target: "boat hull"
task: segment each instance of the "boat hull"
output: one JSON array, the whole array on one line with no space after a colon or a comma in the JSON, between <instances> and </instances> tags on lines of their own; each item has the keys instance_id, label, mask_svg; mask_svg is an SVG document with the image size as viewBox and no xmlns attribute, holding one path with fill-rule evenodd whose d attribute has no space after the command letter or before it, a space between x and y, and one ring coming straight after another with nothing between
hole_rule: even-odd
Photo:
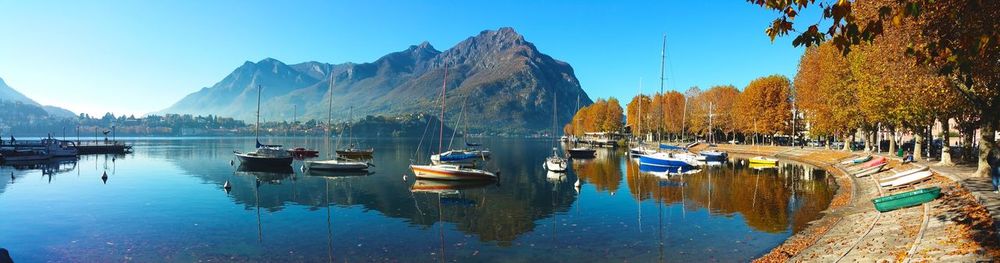
<instances>
[{"instance_id":1,"label":"boat hull","mask_svg":"<svg viewBox=\"0 0 1000 263\"><path fill-rule=\"evenodd\" d=\"M643 155L639 157L640 168L646 168L644 170L666 172L673 172L679 169L684 170L692 169L695 166L686 161L668 156L662 156L662 154L655 154L651 155Z\"/></svg>"},{"instance_id":2,"label":"boat hull","mask_svg":"<svg viewBox=\"0 0 1000 263\"><path fill-rule=\"evenodd\" d=\"M369 167L367 163L357 162L345 162L330 160L332 161L309 161L305 162L306 169L311 170L336 171L366 171Z\"/></svg>"},{"instance_id":3,"label":"boat hull","mask_svg":"<svg viewBox=\"0 0 1000 263\"><path fill-rule=\"evenodd\" d=\"M897 194L878 198L872 200L874 207L880 212L886 212L898 209L915 206L934 200L940 196L941 188L939 187L931 187Z\"/></svg>"},{"instance_id":4,"label":"boat hull","mask_svg":"<svg viewBox=\"0 0 1000 263\"><path fill-rule=\"evenodd\" d=\"M722 162L726 161L727 157L727 153L723 152L711 151L704 151L699 153L699 155L704 156L706 162Z\"/></svg>"},{"instance_id":5,"label":"boat hull","mask_svg":"<svg viewBox=\"0 0 1000 263\"><path fill-rule=\"evenodd\" d=\"M762 157L754 157L749 159L749 163L754 164L766 164L775 165L779 162L777 161L779 160L770 158Z\"/></svg>"},{"instance_id":6,"label":"boat hull","mask_svg":"<svg viewBox=\"0 0 1000 263\"><path fill-rule=\"evenodd\" d=\"M549 157L543 165L543 167L549 171L561 173L566 171L568 165L567 160L560 158L555 158Z\"/></svg>"},{"instance_id":7,"label":"boat hull","mask_svg":"<svg viewBox=\"0 0 1000 263\"><path fill-rule=\"evenodd\" d=\"M293 160L292 156L286 157L267 157L255 156L244 154L240 154L235 154L240 161L242 165L253 166L257 167L278 166L290 166Z\"/></svg>"},{"instance_id":8,"label":"boat hull","mask_svg":"<svg viewBox=\"0 0 1000 263\"><path fill-rule=\"evenodd\" d=\"M436 180L495 180L496 176L492 173L486 171L474 169L462 168L442 167L434 165L411 165L410 167L417 178Z\"/></svg>"}]
</instances>

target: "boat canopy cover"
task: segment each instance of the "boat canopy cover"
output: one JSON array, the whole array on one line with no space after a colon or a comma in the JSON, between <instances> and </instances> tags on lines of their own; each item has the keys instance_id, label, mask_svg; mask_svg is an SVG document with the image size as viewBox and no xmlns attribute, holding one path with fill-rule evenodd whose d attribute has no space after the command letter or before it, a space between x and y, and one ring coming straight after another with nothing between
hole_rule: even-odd
<instances>
[{"instance_id":1,"label":"boat canopy cover","mask_svg":"<svg viewBox=\"0 0 1000 263\"><path fill-rule=\"evenodd\" d=\"M660 149L669 150L686 150L686 148L684 147L676 146L665 144L660 144Z\"/></svg>"},{"instance_id":2,"label":"boat canopy cover","mask_svg":"<svg viewBox=\"0 0 1000 263\"><path fill-rule=\"evenodd\" d=\"M283 147L280 145L271 145L261 144L258 139L256 142L256 148L269 147Z\"/></svg>"}]
</instances>

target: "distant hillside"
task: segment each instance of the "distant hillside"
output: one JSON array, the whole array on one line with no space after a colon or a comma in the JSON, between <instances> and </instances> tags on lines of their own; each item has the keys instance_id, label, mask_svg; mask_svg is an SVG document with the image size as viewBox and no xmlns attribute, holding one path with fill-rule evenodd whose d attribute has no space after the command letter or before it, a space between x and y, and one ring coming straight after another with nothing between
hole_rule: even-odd
<instances>
[{"instance_id":1,"label":"distant hillside","mask_svg":"<svg viewBox=\"0 0 1000 263\"><path fill-rule=\"evenodd\" d=\"M64 118L74 118L75 114L68 110L54 106L43 106L14 89L6 84L4 80L0 77L0 101L19 102L25 105L25 107L20 109L25 109L32 106L37 107L53 117ZM13 110L13 108L8 108L8 110Z\"/></svg>"},{"instance_id":2,"label":"distant hillside","mask_svg":"<svg viewBox=\"0 0 1000 263\"><path fill-rule=\"evenodd\" d=\"M440 111L439 97L444 77L447 70L447 117L450 123L455 123L464 105L465 121L470 129L506 132L523 132L549 129L552 125L552 106L554 93L558 93L559 121L564 124L569 121L577 106L577 97L583 107L593 102L581 88L570 65L542 53L522 36L509 27L494 31L488 30L469 38L442 52L425 42L402 51L388 54L371 63L355 63L333 64L310 62L288 65L275 59L267 58L256 63L246 62L216 84L191 94L161 112L187 114L211 114L234 117L252 121L256 107L257 85L263 86L262 118L266 120L291 120L294 114L300 118L326 120L331 80L335 120L346 120L353 105L355 116L418 113L435 114Z\"/></svg>"},{"instance_id":3,"label":"distant hillside","mask_svg":"<svg viewBox=\"0 0 1000 263\"><path fill-rule=\"evenodd\" d=\"M15 102L21 102L25 104L40 106L37 102L34 101L7 85L5 81L0 77L0 100L5 100Z\"/></svg>"}]
</instances>

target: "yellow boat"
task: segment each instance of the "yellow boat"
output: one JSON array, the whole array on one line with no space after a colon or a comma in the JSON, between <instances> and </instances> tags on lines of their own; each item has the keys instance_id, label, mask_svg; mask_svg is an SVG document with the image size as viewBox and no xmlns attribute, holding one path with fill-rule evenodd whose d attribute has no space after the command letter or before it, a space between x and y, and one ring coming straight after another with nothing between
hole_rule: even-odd
<instances>
[{"instance_id":1,"label":"yellow boat","mask_svg":"<svg viewBox=\"0 0 1000 263\"><path fill-rule=\"evenodd\" d=\"M764 164L775 165L778 163L778 159L770 158L761 156L757 156L749 159L749 163L754 164Z\"/></svg>"}]
</instances>

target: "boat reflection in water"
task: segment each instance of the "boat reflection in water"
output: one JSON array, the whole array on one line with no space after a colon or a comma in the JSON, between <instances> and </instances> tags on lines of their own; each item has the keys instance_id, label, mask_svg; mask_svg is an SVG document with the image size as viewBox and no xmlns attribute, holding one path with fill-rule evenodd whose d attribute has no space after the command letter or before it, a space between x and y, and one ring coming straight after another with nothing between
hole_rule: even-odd
<instances>
[{"instance_id":1,"label":"boat reflection in water","mask_svg":"<svg viewBox=\"0 0 1000 263\"><path fill-rule=\"evenodd\" d=\"M269 166L249 165L241 164L237 169L237 174L247 175L255 177L260 182L275 184L280 184L281 181L294 175L294 171L291 166Z\"/></svg>"},{"instance_id":2,"label":"boat reflection in water","mask_svg":"<svg viewBox=\"0 0 1000 263\"><path fill-rule=\"evenodd\" d=\"M461 190L466 190L482 188L491 185L495 185L496 183L492 181L463 181L443 180L439 180L417 179L411 188L411 192L420 193L457 194L459 194Z\"/></svg>"}]
</instances>

